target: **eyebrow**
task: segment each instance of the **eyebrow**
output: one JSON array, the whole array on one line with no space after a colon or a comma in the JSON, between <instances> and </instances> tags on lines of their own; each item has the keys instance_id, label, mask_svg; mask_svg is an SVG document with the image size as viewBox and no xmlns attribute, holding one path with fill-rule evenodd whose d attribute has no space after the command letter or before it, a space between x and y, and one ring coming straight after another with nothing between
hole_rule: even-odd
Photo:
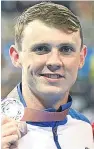
<instances>
[{"instance_id":1,"label":"eyebrow","mask_svg":"<svg viewBox=\"0 0 94 149\"><path fill-rule=\"evenodd\" d=\"M62 43L57 46L58 47L68 46L73 48L76 49L75 44L73 43Z\"/></svg>"},{"instance_id":2,"label":"eyebrow","mask_svg":"<svg viewBox=\"0 0 94 149\"><path fill-rule=\"evenodd\" d=\"M36 43L38 44L33 44L32 47L34 48L40 46L44 46L42 45L48 46L52 44L46 43Z\"/></svg>"}]
</instances>

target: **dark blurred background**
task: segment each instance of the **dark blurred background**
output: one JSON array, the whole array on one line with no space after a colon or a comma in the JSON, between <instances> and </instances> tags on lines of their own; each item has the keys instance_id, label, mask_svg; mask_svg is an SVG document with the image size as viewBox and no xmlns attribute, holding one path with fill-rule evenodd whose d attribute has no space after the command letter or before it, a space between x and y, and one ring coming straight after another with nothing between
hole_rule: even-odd
<instances>
[{"instance_id":1,"label":"dark blurred background","mask_svg":"<svg viewBox=\"0 0 94 149\"><path fill-rule=\"evenodd\" d=\"M53 2L64 5L71 9L79 18L81 22L83 30L84 38L84 43L87 45L88 49L88 54L86 60L86 62L82 70L79 71L78 78L76 82L71 91L71 95L73 96L73 108L83 113L91 122L94 121L94 2L92 1L53 1ZM21 81L21 70L14 67L11 62L9 55L9 48L11 44L14 44L14 26L17 18L21 13L22 12L30 6L40 2L37 0L35 1L1 1L1 92L2 98L6 97L7 94L16 86L19 81Z\"/></svg>"}]
</instances>

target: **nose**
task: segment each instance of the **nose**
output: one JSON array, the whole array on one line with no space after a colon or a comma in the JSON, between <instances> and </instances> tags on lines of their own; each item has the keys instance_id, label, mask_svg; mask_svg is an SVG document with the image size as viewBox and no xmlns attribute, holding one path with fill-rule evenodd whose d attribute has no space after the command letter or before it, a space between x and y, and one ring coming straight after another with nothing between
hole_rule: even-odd
<instances>
[{"instance_id":1,"label":"nose","mask_svg":"<svg viewBox=\"0 0 94 149\"><path fill-rule=\"evenodd\" d=\"M59 65L53 65L49 64L48 66L47 64L47 68L53 72L61 68L60 67Z\"/></svg>"},{"instance_id":2,"label":"nose","mask_svg":"<svg viewBox=\"0 0 94 149\"><path fill-rule=\"evenodd\" d=\"M62 62L60 57L59 52L57 49L53 49L50 54L49 56L48 54L48 58L46 64L46 65L49 70L53 72L60 69L62 65Z\"/></svg>"}]
</instances>

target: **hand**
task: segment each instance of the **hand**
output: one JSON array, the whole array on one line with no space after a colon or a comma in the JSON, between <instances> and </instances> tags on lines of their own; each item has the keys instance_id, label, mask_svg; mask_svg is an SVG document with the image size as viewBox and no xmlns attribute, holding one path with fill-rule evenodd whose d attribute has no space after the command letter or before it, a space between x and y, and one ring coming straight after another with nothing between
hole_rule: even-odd
<instances>
[{"instance_id":1,"label":"hand","mask_svg":"<svg viewBox=\"0 0 94 149\"><path fill-rule=\"evenodd\" d=\"M9 117L4 116L2 120L1 127L1 149L12 149L17 147L17 143L18 139L20 139L21 138L21 134L18 126L18 122L13 119L7 118Z\"/></svg>"}]
</instances>

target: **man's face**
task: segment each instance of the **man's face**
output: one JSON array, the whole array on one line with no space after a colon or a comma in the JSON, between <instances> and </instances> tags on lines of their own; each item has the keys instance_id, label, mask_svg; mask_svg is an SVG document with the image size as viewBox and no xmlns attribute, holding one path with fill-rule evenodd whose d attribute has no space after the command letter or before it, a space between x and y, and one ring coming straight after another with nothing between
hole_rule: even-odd
<instances>
[{"instance_id":1,"label":"man's face","mask_svg":"<svg viewBox=\"0 0 94 149\"><path fill-rule=\"evenodd\" d=\"M41 22L37 20L30 23L26 26L23 33L22 46L22 52L21 52L19 57L21 62L22 68L22 75L23 79L28 85L33 92L37 94L47 95L51 94L52 95L62 95L67 91L69 91L71 87L74 83L76 81L78 69L83 65L85 54L85 48L83 48L81 52L80 50L81 44L80 34L79 36L79 31L74 33L68 34L55 28L51 28L47 26Z\"/></svg>"}]
</instances>

